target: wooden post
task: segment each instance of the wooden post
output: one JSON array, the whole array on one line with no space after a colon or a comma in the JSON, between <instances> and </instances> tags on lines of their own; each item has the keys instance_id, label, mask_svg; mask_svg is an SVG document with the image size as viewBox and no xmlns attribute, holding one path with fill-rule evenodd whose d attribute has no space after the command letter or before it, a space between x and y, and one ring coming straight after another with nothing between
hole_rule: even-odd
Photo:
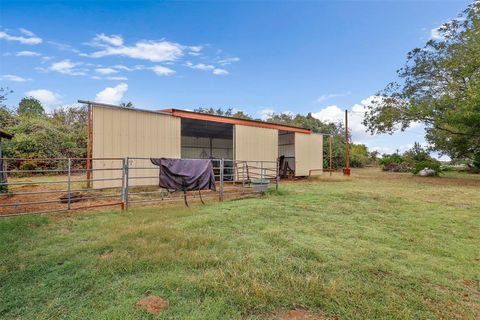
<instances>
[{"instance_id":1,"label":"wooden post","mask_svg":"<svg viewBox=\"0 0 480 320\"><path fill-rule=\"evenodd\" d=\"M349 111L345 110L345 129L346 147L346 166L343 170L343 172L344 176L350 176L349 157L349 148L348 129L348 112Z\"/></svg>"}]
</instances>

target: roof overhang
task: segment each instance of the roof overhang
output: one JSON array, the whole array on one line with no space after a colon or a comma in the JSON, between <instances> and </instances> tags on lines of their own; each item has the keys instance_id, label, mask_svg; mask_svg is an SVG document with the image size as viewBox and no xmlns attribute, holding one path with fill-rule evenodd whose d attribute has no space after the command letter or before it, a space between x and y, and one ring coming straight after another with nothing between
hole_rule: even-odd
<instances>
[{"instance_id":1,"label":"roof overhang","mask_svg":"<svg viewBox=\"0 0 480 320\"><path fill-rule=\"evenodd\" d=\"M241 125L255 127L266 128L280 130L291 132L295 132L307 134L311 134L311 130L303 128L273 123L265 122L257 120L251 120L228 117L201 113L189 111L174 109L166 109L164 110L160 110L160 112L165 112L169 113L173 116L187 119L202 120L220 123L226 123L236 125Z\"/></svg>"}]
</instances>

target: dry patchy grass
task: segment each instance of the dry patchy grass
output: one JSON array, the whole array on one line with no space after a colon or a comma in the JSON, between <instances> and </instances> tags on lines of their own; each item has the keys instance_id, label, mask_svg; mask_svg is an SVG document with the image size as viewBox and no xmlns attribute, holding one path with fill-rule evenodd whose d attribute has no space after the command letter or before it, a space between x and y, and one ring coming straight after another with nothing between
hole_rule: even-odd
<instances>
[{"instance_id":1,"label":"dry patchy grass","mask_svg":"<svg viewBox=\"0 0 480 320\"><path fill-rule=\"evenodd\" d=\"M281 189L260 199L248 199L190 207L140 208L125 212L115 212L7 218L0 220L0 313L1 318L124 319L278 319L295 316L311 319L475 319L480 316L480 180L476 176L448 172L444 177L422 179L406 174L391 174L372 169L354 170L351 179L337 175L281 184ZM133 307L139 300L149 296L160 296L169 305L156 316Z\"/></svg>"}]
</instances>

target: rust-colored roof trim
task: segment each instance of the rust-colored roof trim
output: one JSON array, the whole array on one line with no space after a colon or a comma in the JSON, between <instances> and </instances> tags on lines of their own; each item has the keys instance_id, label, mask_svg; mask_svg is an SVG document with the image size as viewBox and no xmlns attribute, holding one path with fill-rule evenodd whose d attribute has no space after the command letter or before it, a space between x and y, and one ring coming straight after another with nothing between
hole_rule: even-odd
<instances>
[{"instance_id":1,"label":"rust-colored roof trim","mask_svg":"<svg viewBox=\"0 0 480 320\"><path fill-rule=\"evenodd\" d=\"M163 112L167 112L172 114L172 116L197 120L202 120L221 123L227 123L231 124L248 126L265 128L274 129L307 134L311 134L311 130L303 128L273 123L270 123L257 120L251 120L235 118L223 116L207 114L189 111L174 109L165 109L159 111Z\"/></svg>"}]
</instances>

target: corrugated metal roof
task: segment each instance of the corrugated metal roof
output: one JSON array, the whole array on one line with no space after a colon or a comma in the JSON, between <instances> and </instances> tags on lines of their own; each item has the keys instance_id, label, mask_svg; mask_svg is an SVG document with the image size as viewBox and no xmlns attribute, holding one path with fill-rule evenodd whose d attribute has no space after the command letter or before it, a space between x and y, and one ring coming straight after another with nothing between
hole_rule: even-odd
<instances>
[{"instance_id":1,"label":"corrugated metal roof","mask_svg":"<svg viewBox=\"0 0 480 320\"><path fill-rule=\"evenodd\" d=\"M170 113L174 116L182 118L211 121L213 122L235 124L256 127L267 128L287 131L292 132L297 132L301 133L310 134L312 130L303 128L287 125L272 123L256 120L252 120L236 118L229 117L195 112L183 110L175 109L165 109L163 110L159 110L159 112L165 112Z\"/></svg>"}]
</instances>

